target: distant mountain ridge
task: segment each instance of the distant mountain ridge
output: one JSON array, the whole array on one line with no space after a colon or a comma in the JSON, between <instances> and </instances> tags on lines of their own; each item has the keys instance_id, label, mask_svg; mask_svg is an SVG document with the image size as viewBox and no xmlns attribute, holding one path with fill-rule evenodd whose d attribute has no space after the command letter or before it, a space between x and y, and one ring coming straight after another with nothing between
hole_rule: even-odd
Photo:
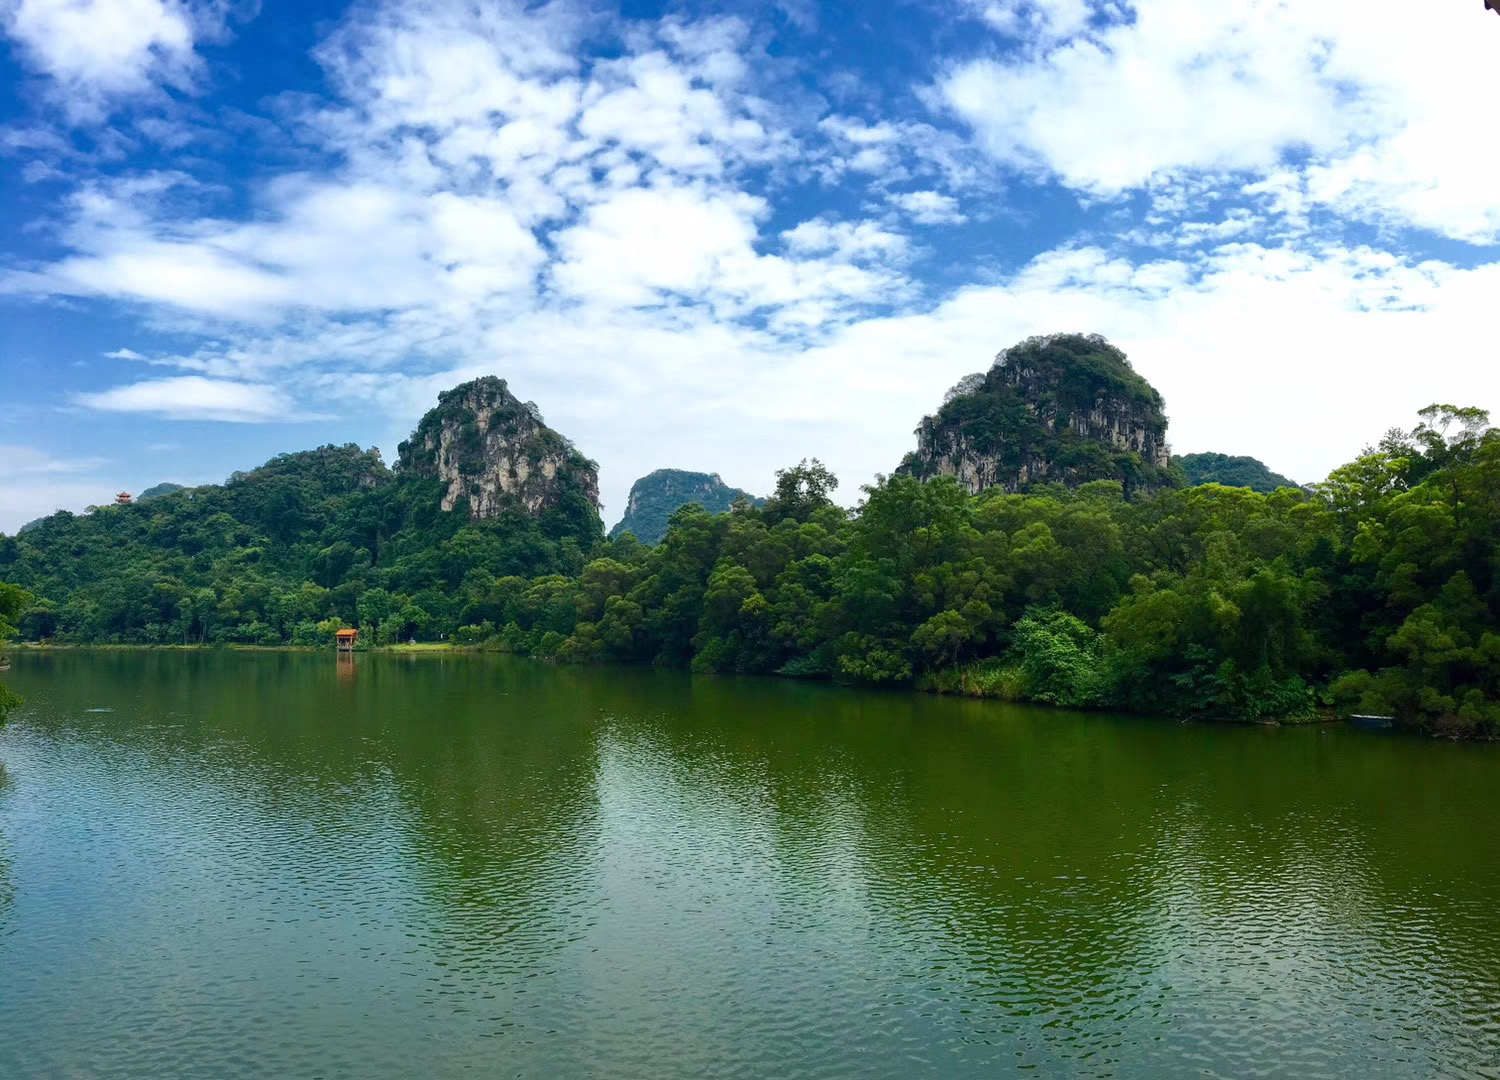
<instances>
[{"instance_id":1,"label":"distant mountain ridge","mask_svg":"<svg viewBox=\"0 0 1500 1080\"><path fill-rule=\"evenodd\" d=\"M1181 468L1190 487L1214 482L1233 487L1244 487L1262 493L1269 493L1281 487L1296 488L1301 486L1285 476L1272 471L1258 459L1248 456L1234 456L1210 452L1173 456L1172 463Z\"/></svg>"},{"instance_id":2,"label":"distant mountain ridge","mask_svg":"<svg viewBox=\"0 0 1500 1080\"><path fill-rule=\"evenodd\" d=\"M680 506L695 503L712 513L727 512L738 498L758 507L765 501L740 489L727 486L718 474L665 468L656 470L636 481L632 486L624 515L609 532L611 539L628 531L644 544L655 545L665 536L670 517Z\"/></svg>"},{"instance_id":3,"label":"distant mountain ridge","mask_svg":"<svg viewBox=\"0 0 1500 1080\"><path fill-rule=\"evenodd\" d=\"M147 488L136 497L137 501L149 499L179 491L186 490L186 485L171 482L162 482Z\"/></svg>"}]
</instances>

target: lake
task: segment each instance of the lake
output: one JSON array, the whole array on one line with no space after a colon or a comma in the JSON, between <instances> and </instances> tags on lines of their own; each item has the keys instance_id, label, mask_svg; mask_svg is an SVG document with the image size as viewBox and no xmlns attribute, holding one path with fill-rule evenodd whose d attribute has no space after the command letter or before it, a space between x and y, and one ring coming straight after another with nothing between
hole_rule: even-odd
<instances>
[{"instance_id":1,"label":"lake","mask_svg":"<svg viewBox=\"0 0 1500 1080\"><path fill-rule=\"evenodd\" d=\"M28 699L0 739L0 1077L569 1077L1500 1077L1500 747L1429 742L1338 727L1268 728L1192 725L772 680L701 677L639 669L569 668L500 656L203 652L17 652L9 683Z\"/></svg>"}]
</instances>

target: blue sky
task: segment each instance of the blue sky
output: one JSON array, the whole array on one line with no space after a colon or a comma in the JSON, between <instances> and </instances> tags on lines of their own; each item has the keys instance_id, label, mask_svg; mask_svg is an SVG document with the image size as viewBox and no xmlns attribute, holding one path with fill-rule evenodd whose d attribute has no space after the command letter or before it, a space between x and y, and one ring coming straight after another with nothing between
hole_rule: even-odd
<instances>
[{"instance_id":1,"label":"blue sky","mask_svg":"<svg viewBox=\"0 0 1500 1080\"><path fill-rule=\"evenodd\" d=\"M1209 4L1196 0L936 0L853 4L450 4L435 0L335 4L169 0L0 0L0 196L0 386L0 529L163 480L209 483L282 452L334 441L393 448L445 386L481 373L498 373L600 464L606 522L618 517L631 481L658 466L718 471L733 485L766 492L775 468L816 454L844 479L843 497L896 464L947 387L1026 335L1070 329L1105 333L1167 397L1174 450L1249 453L1301 481L1316 479L1431 401L1500 406L1494 313L1500 293L1500 198L1491 133L1500 21L1469 0L1432 0L1417 16L1400 0Z\"/></svg>"}]
</instances>

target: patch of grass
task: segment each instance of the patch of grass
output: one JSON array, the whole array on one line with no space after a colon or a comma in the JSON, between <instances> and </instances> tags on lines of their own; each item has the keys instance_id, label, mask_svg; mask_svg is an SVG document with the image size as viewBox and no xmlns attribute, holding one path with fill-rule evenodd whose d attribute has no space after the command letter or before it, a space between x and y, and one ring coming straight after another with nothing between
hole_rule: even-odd
<instances>
[{"instance_id":1,"label":"patch of grass","mask_svg":"<svg viewBox=\"0 0 1500 1080\"><path fill-rule=\"evenodd\" d=\"M1020 668L996 658L992 658L924 674L917 681L917 688L925 692L1014 701L1028 701L1026 679Z\"/></svg>"}]
</instances>

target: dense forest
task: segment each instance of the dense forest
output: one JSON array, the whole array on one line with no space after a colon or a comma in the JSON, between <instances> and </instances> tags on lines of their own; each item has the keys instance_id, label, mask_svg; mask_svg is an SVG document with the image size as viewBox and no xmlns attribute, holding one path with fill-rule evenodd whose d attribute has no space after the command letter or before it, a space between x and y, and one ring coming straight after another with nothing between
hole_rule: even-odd
<instances>
[{"instance_id":1,"label":"dense forest","mask_svg":"<svg viewBox=\"0 0 1500 1080\"><path fill-rule=\"evenodd\" d=\"M595 518L507 509L485 519L441 508L443 482L382 464L377 453L351 445L282 456L223 485L166 491L140 503L53 515L0 542L0 578L26 590L0 622L26 639L66 643L324 645L339 626L358 626L361 646L438 640L577 662L647 663L710 672L770 673L1184 716L1294 719L1333 709L1387 715L1419 731L1485 736L1500 735L1500 433L1479 410L1432 405L1413 431L1394 431L1316 486L1263 492L1214 484L1134 492L1117 480L1034 484L1020 494L995 487L971 496L954 478L878 477L851 513L832 502L837 480L815 460L781 470L772 497L715 514L691 504L674 511L662 543L647 547L629 533L606 539Z\"/></svg>"}]
</instances>

